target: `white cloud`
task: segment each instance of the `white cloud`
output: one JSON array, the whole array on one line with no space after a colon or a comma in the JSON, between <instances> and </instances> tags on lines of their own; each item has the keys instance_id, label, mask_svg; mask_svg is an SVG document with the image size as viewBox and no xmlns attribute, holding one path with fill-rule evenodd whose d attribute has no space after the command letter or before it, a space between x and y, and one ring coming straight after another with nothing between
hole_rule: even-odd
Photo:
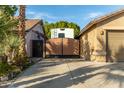
<instances>
[{"instance_id":1,"label":"white cloud","mask_svg":"<svg viewBox=\"0 0 124 93\"><path fill-rule=\"evenodd\" d=\"M95 18L100 16L104 14L101 12L91 12L93 13L89 13L88 16L90 18Z\"/></svg>"},{"instance_id":2,"label":"white cloud","mask_svg":"<svg viewBox=\"0 0 124 93\"><path fill-rule=\"evenodd\" d=\"M50 19L54 19L58 18L54 16L47 13L35 13L37 14L33 17L36 18L44 18L45 17Z\"/></svg>"},{"instance_id":3,"label":"white cloud","mask_svg":"<svg viewBox=\"0 0 124 93\"><path fill-rule=\"evenodd\" d=\"M76 16L71 16L73 15L69 16L61 16L63 15L59 16L56 16L52 14L45 12L37 12L29 10L25 13L27 14L27 18L36 19L49 19L49 21L56 20L70 20L76 18Z\"/></svg>"},{"instance_id":4,"label":"white cloud","mask_svg":"<svg viewBox=\"0 0 124 93\"><path fill-rule=\"evenodd\" d=\"M27 16L29 16L34 19L41 19L45 18L52 19L57 19L58 17L52 15L48 13L43 12L45 13L41 12L37 12L31 11L27 11Z\"/></svg>"}]
</instances>

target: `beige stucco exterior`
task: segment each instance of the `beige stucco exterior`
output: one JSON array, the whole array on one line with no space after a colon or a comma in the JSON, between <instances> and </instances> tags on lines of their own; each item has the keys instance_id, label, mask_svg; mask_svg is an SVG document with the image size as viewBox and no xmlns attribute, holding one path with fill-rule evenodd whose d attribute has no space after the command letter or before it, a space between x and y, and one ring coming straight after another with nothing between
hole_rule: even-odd
<instances>
[{"instance_id":1,"label":"beige stucco exterior","mask_svg":"<svg viewBox=\"0 0 124 93\"><path fill-rule=\"evenodd\" d=\"M84 32L83 32L79 38L80 42L80 56L85 58L87 60L95 61L100 62L104 62L108 60L106 60L107 56L107 52L109 51L106 50L107 42L106 33L109 29L110 31L115 30L123 30L124 32L124 13L121 13L117 15L109 18L100 22L99 22L95 24L89 28Z\"/></svg>"}]
</instances>

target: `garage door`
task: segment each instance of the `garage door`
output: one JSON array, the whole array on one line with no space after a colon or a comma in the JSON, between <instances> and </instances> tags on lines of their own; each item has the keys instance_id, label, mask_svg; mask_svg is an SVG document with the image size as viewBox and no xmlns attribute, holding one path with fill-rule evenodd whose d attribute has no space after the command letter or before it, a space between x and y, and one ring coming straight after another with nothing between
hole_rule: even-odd
<instances>
[{"instance_id":1,"label":"garage door","mask_svg":"<svg viewBox=\"0 0 124 93\"><path fill-rule=\"evenodd\" d=\"M108 51L107 49L108 53L107 51L108 57L108 61L112 61L116 62L114 61L119 62L124 62L124 31L108 31L108 45L107 43L108 47L107 46Z\"/></svg>"}]
</instances>

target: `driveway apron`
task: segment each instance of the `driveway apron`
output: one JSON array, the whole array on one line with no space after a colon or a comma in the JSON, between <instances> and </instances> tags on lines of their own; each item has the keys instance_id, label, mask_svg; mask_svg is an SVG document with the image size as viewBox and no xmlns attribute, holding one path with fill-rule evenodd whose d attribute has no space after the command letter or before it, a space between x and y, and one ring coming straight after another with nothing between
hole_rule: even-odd
<instances>
[{"instance_id":1,"label":"driveway apron","mask_svg":"<svg viewBox=\"0 0 124 93\"><path fill-rule=\"evenodd\" d=\"M28 69L18 76L18 78L8 87L16 87L35 88L95 88L99 87L102 88L106 87L106 88L110 87L111 88L116 87L116 88L120 87L124 87L124 63L105 63L91 62L76 60L65 60L57 59L55 60L46 60L40 61Z\"/></svg>"}]
</instances>

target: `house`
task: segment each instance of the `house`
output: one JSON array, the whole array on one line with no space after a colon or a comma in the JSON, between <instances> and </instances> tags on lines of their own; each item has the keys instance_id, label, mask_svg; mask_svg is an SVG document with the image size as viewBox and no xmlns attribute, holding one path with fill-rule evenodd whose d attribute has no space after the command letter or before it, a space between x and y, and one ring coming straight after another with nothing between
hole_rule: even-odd
<instances>
[{"instance_id":1,"label":"house","mask_svg":"<svg viewBox=\"0 0 124 93\"><path fill-rule=\"evenodd\" d=\"M81 30L81 32L78 37L80 41L80 57L84 57L87 60L95 61L100 62L106 61L109 62L120 62L124 61L124 9L117 11L107 15L103 16L92 21Z\"/></svg>"},{"instance_id":2,"label":"house","mask_svg":"<svg viewBox=\"0 0 124 93\"><path fill-rule=\"evenodd\" d=\"M51 29L51 38L74 38L74 29L70 28L54 28L56 29Z\"/></svg>"},{"instance_id":3,"label":"house","mask_svg":"<svg viewBox=\"0 0 124 93\"><path fill-rule=\"evenodd\" d=\"M28 58L29 57L44 57L45 53L44 52L45 49L44 48L45 37L44 36L43 24L42 20L36 19L27 19L25 22L25 26L26 36L25 37L26 45L25 45Z\"/></svg>"}]
</instances>

